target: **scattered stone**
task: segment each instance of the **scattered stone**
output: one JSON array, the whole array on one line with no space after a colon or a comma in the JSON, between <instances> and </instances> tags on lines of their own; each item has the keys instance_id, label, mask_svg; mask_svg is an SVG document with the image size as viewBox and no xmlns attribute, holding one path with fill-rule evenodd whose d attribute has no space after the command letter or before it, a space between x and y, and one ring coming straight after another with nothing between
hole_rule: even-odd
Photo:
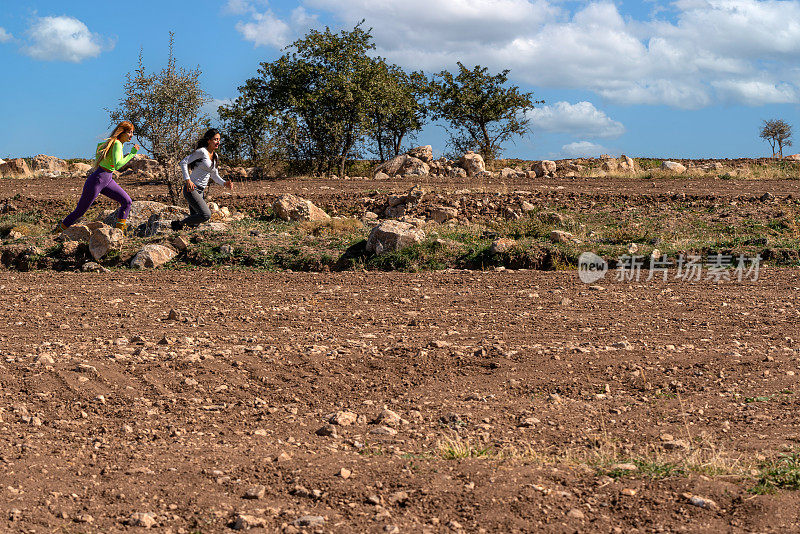
<instances>
[{"instance_id":1,"label":"scattered stone","mask_svg":"<svg viewBox=\"0 0 800 534\"><path fill-rule=\"evenodd\" d=\"M235 517L231 526L235 530L248 530L253 528L266 527L266 522L265 518L257 517L252 515L242 514L235 515Z\"/></svg>"},{"instance_id":2,"label":"scattered stone","mask_svg":"<svg viewBox=\"0 0 800 534\"><path fill-rule=\"evenodd\" d=\"M130 526L147 528L149 529L157 524L155 514L148 512L144 513L140 512L132 513L127 522Z\"/></svg>"},{"instance_id":3,"label":"scattered stone","mask_svg":"<svg viewBox=\"0 0 800 534\"><path fill-rule=\"evenodd\" d=\"M584 513L580 510L576 508L572 508L574 509L569 510L567 514L568 517L575 519L584 519L585 517Z\"/></svg>"},{"instance_id":4,"label":"scattered stone","mask_svg":"<svg viewBox=\"0 0 800 534\"><path fill-rule=\"evenodd\" d=\"M373 435L386 436L393 436L397 435L397 430L389 427L383 426L379 426L372 429L368 432Z\"/></svg>"},{"instance_id":5,"label":"scattered stone","mask_svg":"<svg viewBox=\"0 0 800 534\"><path fill-rule=\"evenodd\" d=\"M662 170L663 170L679 174L686 172L686 167L679 163L671 161L664 161L661 166Z\"/></svg>"},{"instance_id":6,"label":"scattered stone","mask_svg":"<svg viewBox=\"0 0 800 534\"><path fill-rule=\"evenodd\" d=\"M636 495L637 491L636 489L630 488L625 488L621 490L621 494L626 496L630 496L631 497Z\"/></svg>"},{"instance_id":7,"label":"scattered stone","mask_svg":"<svg viewBox=\"0 0 800 534\"><path fill-rule=\"evenodd\" d=\"M494 255L507 252L513 248L517 243L515 239L509 238L499 238L492 242L489 252Z\"/></svg>"},{"instance_id":8,"label":"scattered stone","mask_svg":"<svg viewBox=\"0 0 800 534\"><path fill-rule=\"evenodd\" d=\"M414 244L422 242L425 238L425 233L411 224L394 220L385 220L373 228L369 235L366 246L367 251L377 254L393 251L400 250Z\"/></svg>"},{"instance_id":9,"label":"scattered stone","mask_svg":"<svg viewBox=\"0 0 800 534\"><path fill-rule=\"evenodd\" d=\"M135 255L130 264L131 268L156 268L166 263L174 258L178 254L172 249L163 245L153 244L147 244Z\"/></svg>"},{"instance_id":10,"label":"scattered stone","mask_svg":"<svg viewBox=\"0 0 800 534\"><path fill-rule=\"evenodd\" d=\"M349 469L342 467L344 468L341 468L338 474L342 479L348 479L351 477L352 473Z\"/></svg>"},{"instance_id":11,"label":"scattered stone","mask_svg":"<svg viewBox=\"0 0 800 534\"><path fill-rule=\"evenodd\" d=\"M380 412L380 413L373 422L373 424L381 424L393 427L399 426L402 421L401 417L396 412L386 409Z\"/></svg>"},{"instance_id":12,"label":"scattered stone","mask_svg":"<svg viewBox=\"0 0 800 534\"><path fill-rule=\"evenodd\" d=\"M324 526L325 521L324 517L320 516L304 515L294 521L294 526L299 527L319 527Z\"/></svg>"},{"instance_id":13,"label":"scattered stone","mask_svg":"<svg viewBox=\"0 0 800 534\"><path fill-rule=\"evenodd\" d=\"M458 210L457 208L442 206L436 206L430 209L430 218L436 222L441 224L449 220L454 219L458 217Z\"/></svg>"},{"instance_id":14,"label":"scattered stone","mask_svg":"<svg viewBox=\"0 0 800 534\"><path fill-rule=\"evenodd\" d=\"M473 177L485 171L485 163L483 157L479 154L472 151L469 151L460 158L459 165L462 168L466 171L468 177Z\"/></svg>"},{"instance_id":15,"label":"scattered stone","mask_svg":"<svg viewBox=\"0 0 800 534\"><path fill-rule=\"evenodd\" d=\"M690 504L699 507L709 509L717 509L718 507L717 503L713 500L708 498L695 495L688 493L683 493L682 497L688 500Z\"/></svg>"},{"instance_id":16,"label":"scattered stone","mask_svg":"<svg viewBox=\"0 0 800 534\"><path fill-rule=\"evenodd\" d=\"M91 235L88 242L91 255L95 260L99 260L112 250L118 250L121 246L124 239L124 235L122 230L115 228L104 226L92 231Z\"/></svg>"},{"instance_id":17,"label":"scattered stone","mask_svg":"<svg viewBox=\"0 0 800 534\"><path fill-rule=\"evenodd\" d=\"M572 234L568 232L560 230L553 230L550 234L550 240L556 243L562 243L575 242L577 241L576 237Z\"/></svg>"},{"instance_id":18,"label":"scattered stone","mask_svg":"<svg viewBox=\"0 0 800 534\"><path fill-rule=\"evenodd\" d=\"M85 224L76 224L65 229L61 234L61 238L65 240L84 242L88 242L92 232Z\"/></svg>"},{"instance_id":19,"label":"scattered stone","mask_svg":"<svg viewBox=\"0 0 800 534\"><path fill-rule=\"evenodd\" d=\"M265 494L266 490L265 486L261 485L255 485L257 486L252 486L247 489L243 497L247 499L257 500L262 498Z\"/></svg>"},{"instance_id":20,"label":"scattered stone","mask_svg":"<svg viewBox=\"0 0 800 534\"><path fill-rule=\"evenodd\" d=\"M24 159L20 158L14 158L6 161L0 165L0 178L24 178L34 176Z\"/></svg>"},{"instance_id":21,"label":"scattered stone","mask_svg":"<svg viewBox=\"0 0 800 534\"><path fill-rule=\"evenodd\" d=\"M81 272L110 272L108 269L95 262L85 262L81 267Z\"/></svg>"},{"instance_id":22,"label":"scattered stone","mask_svg":"<svg viewBox=\"0 0 800 534\"><path fill-rule=\"evenodd\" d=\"M320 428L315 432L317 436L331 437L335 437L333 438L339 437L335 426L328 424Z\"/></svg>"},{"instance_id":23,"label":"scattered stone","mask_svg":"<svg viewBox=\"0 0 800 534\"><path fill-rule=\"evenodd\" d=\"M534 164L532 169L535 173L536 177L551 176L555 174L557 167L554 161L547 160L543 160Z\"/></svg>"},{"instance_id":24,"label":"scattered stone","mask_svg":"<svg viewBox=\"0 0 800 534\"><path fill-rule=\"evenodd\" d=\"M334 414L328 421L332 424L342 426L349 426L357 422L357 416L355 413L348 411L339 411Z\"/></svg>"},{"instance_id":25,"label":"scattered stone","mask_svg":"<svg viewBox=\"0 0 800 534\"><path fill-rule=\"evenodd\" d=\"M687 441L678 439L680 440L671 440L662 442L662 447L667 450L682 450L686 451L690 450L690 445Z\"/></svg>"},{"instance_id":26,"label":"scattered stone","mask_svg":"<svg viewBox=\"0 0 800 534\"><path fill-rule=\"evenodd\" d=\"M311 201L289 194L284 194L273 203L273 210L278 217L286 221L325 221L330 219L329 215L315 205Z\"/></svg>"}]
</instances>

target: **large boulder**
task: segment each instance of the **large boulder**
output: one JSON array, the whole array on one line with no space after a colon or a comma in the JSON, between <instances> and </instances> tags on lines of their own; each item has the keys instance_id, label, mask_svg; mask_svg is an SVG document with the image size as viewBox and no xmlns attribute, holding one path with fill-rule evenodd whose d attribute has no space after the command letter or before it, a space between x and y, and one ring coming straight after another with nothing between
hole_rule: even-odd
<instances>
[{"instance_id":1,"label":"large boulder","mask_svg":"<svg viewBox=\"0 0 800 534\"><path fill-rule=\"evenodd\" d=\"M31 177L33 174L24 159L20 158L16 158L7 161L0 165L0 178L14 178Z\"/></svg>"},{"instance_id":2,"label":"large boulder","mask_svg":"<svg viewBox=\"0 0 800 534\"><path fill-rule=\"evenodd\" d=\"M120 229L104 226L94 230L91 235L88 242L90 253L95 260L98 260L105 256L111 250L121 248L124 238L123 233Z\"/></svg>"},{"instance_id":3,"label":"large boulder","mask_svg":"<svg viewBox=\"0 0 800 534\"><path fill-rule=\"evenodd\" d=\"M661 169L666 171L675 173L680 174L686 171L686 167L679 163L671 161L663 161L661 167Z\"/></svg>"},{"instance_id":4,"label":"large boulder","mask_svg":"<svg viewBox=\"0 0 800 534\"><path fill-rule=\"evenodd\" d=\"M173 232L171 225L172 221L182 220L188 216L189 212L188 208L177 206L169 206L157 213L151 215L146 224L141 226L136 230L137 234L147 237L160 234L167 234Z\"/></svg>"},{"instance_id":5,"label":"large boulder","mask_svg":"<svg viewBox=\"0 0 800 534\"><path fill-rule=\"evenodd\" d=\"M88 174L94 167L90 164L81 162L73 162L68 165L68 170L71 172L84 175Z\"/></svg>"},{"instance_id":6,"label":"large boulder","mask_svg":"<svg viewBox=\"0 0 800 534\"><path fill-rule=\"evenodd\" d=\"M148 173L152 175L158 174L161 170L161 166L157 161L142 154L136 154L126 165L119 169L120 172L133 171L139 173Z\"/></svg>"},{"instance_id":7,"label":"large boulder","mask_svg":"<svg viewBox=\"0 0 800 534\"><path fill-rule=\"evenodd\" d=\"M379 173L383 173L389 176L403 175L422 176L429 174L430 168L427 163L417 158L407 154L403 154L392 159L378 166L375 170L375 176Z\"/></svg>"},{"instance_id":8,"label":"large boulder","mask_svg":"<svg viewBox=\"0 0 800 534\"><path fill-rule=\"evenodd\" d=\"M629 172L634 172L636 165L634 160L628 156L622 154L619 159L619 163L620 169Z\"/></svg>"},{"instance_id":9,"label":"large boulder","mask_svg":"<svg viewBox=\"0 0 800 534\"><path fill-rule=\"evenodd\" d=\"M425 233L421 230L409 223L393 220L386 220L373 228L369 235L366 246L367 251L379 254L392 251L400 250L409 246L420 242L425 239Z\"/></svg>"},{"instance_id":10,"label":"large boulder","mask_svg":"<svg viewBox=\"0 0 800 534\"><path fill-rule=\"evenodd\" d=\"M156 244L147 244L135 255L130 264L131 268L156 268L166 263L175 257L177 254L174 250L168 247Z\"/></svg>"},{"instance_id":11,"label":"large boulder","mask_svg":"<svg viewBox=\"0 0 800 534\"><path fill-rule=\"evenodd\" d=\"M473 177L484 171L485 171L485 163L483 158L480 154L470 151L469 151L461 157L459 161L459 166L464 169L469 177Z\"/></svg>"},{"instance_id":12,"label":"large boulder","mask_svg":"<svg viewBox=\"0 0 800 534\"><path fill-rule=\"evenodd\" d=\"M85 224L76 224L69 227L62 232L59 237L65 241L71 241L88 242L93 231Z\"/></svg>"},{"instance_id":13,"label":"large boulder","mask_svg":"<svg viewBox=\"0 0 800 534\"><path fill-rule=\"evenodd\" d=\"M430 218L439 223L443 223L447 221L458 217L458 209L454 207L444 206L433 206L430 211Z\"/></svg>"},{"instance_id":14,"label":"large boulder","mask_svg":"<svg viewBox=\"0 0 800 534\"><path fill-rule=\"evenodd\" d=\"M314 205L311 201L289 194L284 194L273 203L273 210L278 217L286 221L322 221L330 219L330 216L326 214L323 210Z\"/></svg>"},{"instance_id":15,"label":"large boulder","mask_svg":"<svg viewBox=\"0 0 800 534\"><path fill-rule=\"evenodd\" d=\"M40 154L34 157L32 163L32 170L35 172L46 172L57 173L59 174L68 170L68 166L67 162L57 157Z\"/></svg>"},{"instance_id":16,"label":"large boulder","mask_svg":"<svg viewBox=\"0 0 800 534\"><path fill-rule=\"evenodd\" d=\"M431 145L426 145L424 146L416 147L409 150L406 154L414 158L416 158L424 162L429 164L433 162L432 147Z\"/></svg>"},{"instance_id":17,"label":"large boulder","mask_svg":"<svg viewBox=\"0 0 800 534\"><path fill-rule=\"evenodd\" d=\"M536 173L536 177L551 176L556 172L557 165L554 161L547 160L543 160L534 164L532 170Z\"/></svg>"},{"instance_id":18,"label":"large boulder","mask_svg":"<svg viewBox=\"0 0 800 534\"><path fill-rule=\"evenodd\" d=\"M145 225L153 214L159 213L168 207L167 205L159 202L151 201L133 201L127 222L129 228L136 232L141 232L140 226ZM104 215L102 222L110 226L114 226L116 222L116 217L117 211L116 209Z\"/></svg>"},{"instance_id":19,"label":"large boulder","mask_svg":"<svg viewBox=\"0 0 800 534\"><path fill-rule=\"evenodd\" d=\"M796 161L800 161L800 153L796 154L794 154L785 156L784 159Z\"/></svg>"}]
</instances>

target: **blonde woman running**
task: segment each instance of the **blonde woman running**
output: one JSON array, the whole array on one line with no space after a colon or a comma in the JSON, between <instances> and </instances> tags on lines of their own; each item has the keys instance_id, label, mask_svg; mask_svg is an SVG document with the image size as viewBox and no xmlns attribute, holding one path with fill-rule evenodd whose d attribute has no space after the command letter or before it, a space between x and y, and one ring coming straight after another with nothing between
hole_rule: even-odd
<instances>
[{"instance_id":1,"label":"blonde woman running","mask_svg":"<svg viewBox=\"0 0 800 534\"><path fill-rule=\"evenodd\" d=\"M129 155L123 157L123 144L131 140L134 132L133 124L127 121L122 121L113 131L109 138L98 144L96 152L96 169L87 178L77 206L58 226L57 231L63 231L82 217L100 194L107 196L120 204L117 214L116 227L124 231L127 225L127 219L132 203L131 197L114 181L113 171L117 170L126 164L139 150L139 145L135 144Z\"/></svg>"}]
</instances>

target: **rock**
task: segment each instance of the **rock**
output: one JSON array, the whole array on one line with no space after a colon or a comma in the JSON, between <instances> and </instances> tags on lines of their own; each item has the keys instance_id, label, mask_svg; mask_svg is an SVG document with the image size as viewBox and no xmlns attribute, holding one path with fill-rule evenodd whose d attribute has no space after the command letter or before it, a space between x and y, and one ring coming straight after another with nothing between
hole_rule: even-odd
<instances>
[{"instance_id":1,"label":"rock","mask_svg":"<svg viewBox=\"0 0 800 534\"><path fill-rule=\"evenodd\" d=\"M402 419L397 413L389 409L385 409L379 413L379 414L373 422L373 424L383 424L389 426L395 427L401 425Z\"/></svg>"},{"instance_id":2,"label":"rock","mask_svg":"<svg viewBox=\"0 0 800 534\"><path fill-rule=\"evenodd\" d=\"M67 171L68 167L67 162L57 157L40 154L34 157L31 166L32 171L37 172L43 172L43 171L60 174Z\"/></svg>"},{"instance_id":3,"label":"rock","mask_svg":"<svg viewBox=\"0 0 800 534\"><path fill-rule=\"evenodd\" d=\"M688 500L690 504L698 507L710 509L717 509L718 507L717 503L713 500L708 498L690 494L691 493L683 493L682 497Z\"/></svg>"},{"instance_id":4,"label":"rock","mask_svg":"<svg viewBox=\"0 0 800 534\"><path fill-rule=\"evenodd\" d=\"M141 225L146 224L153 214L159 213L168 207L167 205L159 202L151 201L142 201L136 200L132 202L127 221L128 228L136 229ZM116 222L117 209L105 214L102 222L110 226L114 226Z\"/></svg>"},{"instance_id":5,"label":"rock","mask_svg":"<svg viewBox=\"0 0 800 534\"><path fill-rule=\"evenodd\" d=\"M553 230L550 234L550 240L556 243L565 243L578 241L577 240L574 235L568 232L559 230Z\"/></svg>"},{"instance_id":6,"label":"rock","mask_svg":"<svg viewBox=\"0 0 800 534\"><path fill-rule=\"evenodd\" d=\"M172 239L171 243L177 250L181 251L185 251L189 245L189 241L187 237L183 236L177 236Z\"/></svg>"},{"instance_id":7,"label":"rock","mask_svg":"<svg viewBox=\"0 0 800 534\"><path fill-rule=\"evenodd\" d=\"M278 217L286 221L320 221L329 220L330 216L326 214L323 210L314 205L311 201L289 194L284 194L273 203L273 210Z\"/></svg>"},{"instance_id":8,"label":"rock","mask_svg":"<svg viewBox=\"0 0 800 534\"><path fill-rule=\"evenodd\" d=\"M465 170L468 177L475 177L480 173L485 171L485 163L483 158L480 154L470 151L469 151L461 157L459 161L459 166Z\"/></svg>"},{"instance_id":9,"label":"rock","mask_svg":"<svg viewBox=\"0 0 800 534\"><path fill-rule=\"evenodd\" d=\"M325 521L324 517L320 516L304 515L297 519L293 522L294 526L299 527L319 527L324 526Z\"/></svg>"},{"instance_id":10,"label":"rock","mask_svg":"<svg viewBox=\"0 0 800 534\"><path fill-rule=\"evenodd\" d=\"M157 524L155 514L148 512L144 513L140 512L132 513L127 522L128 525L136 527L151 528Z\"/></svg>"},{"instance_id":11,"label":"rock","mask_svg":"<svg viewBox=\"0 0 800 534\"><path fill-rule=\"evenodd\" d=\"M453 207L437 206L433 206L430 211L430 218L436 222L441 224L451 219L458 217L458 209Z\"/></svg>"},{"instance_id":12,"label":"rock","mask_svg":"<svg viewBox=\"0 0 800 534\"><path fill-rule=\"evenodd\" d=\"M582 511L576 508L574 508L569 510L567 514L568 517L576 519L584 519L585 515Z\"/></svg>"},{"instance_id":13,"label":"rock","mask_svg":"<svg viewBox=\"0 0 800 534\"><path fill-rule=\"evenodd\" d=\"M81 272L109 272L109 269L102 266L95 262L85 262L81 267Z\"/></svg>"},{"instance_id":14,"label":"rock","mask_svg":"<svg viewBox=\"0 0 800 534\"><path fill-rule=\"evenodd\" d=\"M618 161L612 158L605 158L600 166L601 170L608 172L614 172L618 170L620 166Z\"/></svg>"},{"instance_id":15,"label":"rock","mask_svg":"<svg viewBox=\"0 0 800 534\"><path fill-rule=\"evenodd\" d=\"M99 260L112 250L121 248L124 238L122 230L104 226L93 231L89 239L89 249L92 256L95 260Z\"/></svg>"},{"instance_id":16,"label":"rock","mask_svg":"<svg viewBox=\"0 0 800 534\"><path fill-rule=\"evenodd\" d=\"M63 231L60 235L62 239L71 241L88 242L91 236L92 232L86 224L76 224L69 227Z\"/></svg>"},{"instance_id":17,"label":"rock","mask_svg":"<svg viewBox=\"0 0 800 534\"><path fill-rule=\"evenodd\" d=\"M377 171L374 177L375 180L389 180L391 177L387 174L381 171Z\"/></svg>"},{"instance_id":18,"label":"rock","mask_svg":"<svg viewBox=\"0 0 800 534\"><path fill-rule=\"evenodd\" d=\"M247 489L243 497L246 499L256 500L260 499L264 496L266 491L266 487L262 485L255 485L257 486L252 486Z\"/></svg>"},{"instance_id":19,"label":"rock","mask_svg":"<svg viewBox=\"0 0 800 534\"><path fill-rule=\"evenodd\" d=\"M535 210L535 206L531 203L527 201L524 200L520 202L520 209L521 209L523 213L529 213Z\"/></svg>"},{"instance_id":20,"label":"rock","mask_svg":"<svg viewBox=\"0 0 800 534\"><path fill-rule=\"evenodd\" d=\"M68 170L74 173L84 175L88 174L93 168L91 164L80 162L76 162L68 164Z\"/></svg>"},{"instance_id":21,"label":"rock","mask_svg":"<svg viewBox=\"0 0 800 534\"><path fill-rule=\"evenodd\" d=\"M357 422L357 416L355 413L348 411L339 411L334 414L329 420L331 424L342 426L349 426Z\"/></svg>"},{"instance_id":22,"label":"rock","mask_svg":"<svg viewBox=\"0 0 800 534\"><path fill-rule=\"evenodd\" d=\"M466 170L460 167L453 167L447 173L448 178L465 178L468 176Z\"/></svg>"},{"instance_id":23,"label":"rock","mask_svg":"<svg viewBox=\"0 0 800 534\"><path fill-rule=\"evenodd\" d=\"M785 155L784 159L798 161L800 161L800 154L794 154L786 156Z\"/></svg>"},{"instance_id":24,"label":"rock","mask_svg":"<svg viewBox=\"0 0 800 534\"><path fill-rule=\"evenodd\" d=\"M679 163L671 161L663 161L660 169L667 171L675 173L680 174L686 171L686 167Z\"/></svg>"},{"instance_id":25,"label":"rock","mask_svg":"<svg viewBox=\"0 0 800 534\"><path fill-rule=\"evenodd\" d=\"M182 220L189 215L189 209L178 206L165 206L163 209L149 216L145 223L137 225L134 230L134 233L139 236L146 237L162 234L172 234L173 232L171 225L172 222Z\"/></svg>"},{"instance_id":26,"label":"rock","mask_svg":"<svg viewBox=\"0 0 800 534\"><path fill-rule=\"evenodd\" d=\"M224 244L220 246L219 250L221 254L227 255L231 255L234 253L234 249L232 245L228 244Z\"/></svg>"},{"instance_id":27,"label":"rock","mask_svg":"<svg viewBox=\"0 0 800 534\"><path fill-rule=\"evenodd\" d=\"M159 174L161 171L161 166L156 160L149 158L146 155L137 153L126 165L118 170L122 173L127 171L131 171L139 173L147 173L153 175Z\"/></svg>"},{"instance_id":28,"label":"rock","mask_svg":"<svg viewBox=\"0 0 800 534\"><path fill-rule=\"evenodd\" d=\"M316 435L326 437L332 437L337 438L338 434L335 426L330 424L326 424L320 428L315 432Z\"/></svg>"},{"instance_id":29,"label":"rock","mask_svg":"<svg viewBox=\"0 0 800 534\"><path fill-rule=\"evenodd\" d=\"M537 177L548 176L552 176L556 171L556 163L553 161L547 160L543 160L538 162L533 165L532 169L536 174Z\"/></svg>"},{"instance_id":30,"label":"rock","mask_svg":"<svg viewBox=\"0 0 800 534\"><path fill-rule=\"evenodd\" d=\"M765 192L759 199L763 202L767 202L771 201L775 199L774 195L768 192Z\"/></svg>"},{"instance_id":31,"label":"rock","mask_svg":"<svg viewBox=\"0 0 800 534\"><path fill-rule=\"evenodd\" d=\"M130 264L131 268L156 268L166 263L175 257L178 254L173 250L165 246L156 244L147 244L135 255Z\"/></svg>"},{"instance_id":32,"label":"rock","mask_svg":"<svg viewBox=\"0 0 800 534\"><path fill-rule=\"evenodd\" d=\"M351 477L352 473L349 469L342 467L337 475L344 479L348 479Z\"/></svg>"},{"instance_id":33,"label":"rock","mask_svg":"<svg viewBox=\"0 0 800 534\"><path fill-rule=\"evenodd\" d=\"M407 154L403 154L385 162L374 169L376 174L383 173L389 176L403 175L414 176L421 176L428 175L430 171L429 165L420 159Z\"/></svg>"},{"instance_id":34,"label":"rock","mask_svg":"<svg viewBox=\"0 0 800 534\"><path fill-rule=\"evenodd\" d=\"M619 168L624 171L631 172L635 171L635 161L631 158L623 154L619 159Z\"/></svg>"},{"instance_id":35,"label":"rock","mask_svg":"<svg viewBox=\"0 0 800 534\"><path fill-rule=\"evenodd\" d=\"M410 156L418 159L424 162L429 164L433 162L432 149L432 145L426 145L424 146L416 147L409 150L406 154Z\"/></svg>"},{"instance_id":36,"label":"rock","mask_svg":"<svg viewBox=\"0 0 800 534\"><path fill-rule=\"evenodd\" d=\"M411 224L394 220L386 220L374 227L369 234L366 246L366 251L378 254L400 250L414 244L422 242L425 238L425 233Z\"/></svg>"},{"instance_id":37,"label":"rock","mask_svg":"<svg viewBox=\"0 0 800 534\"><path fill-rule=\"evenodd\" d=\"M248 530L254 528L266 527L266 518L257 517L252 515L242 514L236 514L232 523L231 528L235 530Z\"/></svg>"},{"instance_id":38,"label":"rock","mask_svg":"<svg viewBox=\"0 0 800 534\"><path fill-rule=\"evenodd\" d=\"M503 253L507 252L513 248L517 243L515 239L509 238L499 238L492 242L490 249L490 253L494 255L495 254Z\"/></svg>"},{"instance_id":39,"label":"rock","mask_svg":"<svg viewBox=\"0 0 800 534\"><path fill-rule=\"evenodd\" d=\"M14 158L16 159L11 159L0 165L0 178L21 178L34 176L24 159L20 158Z\"/></svg>"}]
</instances>

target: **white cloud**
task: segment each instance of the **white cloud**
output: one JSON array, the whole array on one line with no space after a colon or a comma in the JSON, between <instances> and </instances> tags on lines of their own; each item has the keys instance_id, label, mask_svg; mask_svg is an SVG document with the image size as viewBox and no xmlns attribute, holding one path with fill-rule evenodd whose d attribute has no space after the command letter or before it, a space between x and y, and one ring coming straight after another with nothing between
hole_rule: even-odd
<instances>
[{"instance_id":1,"label":"white cloud","mask_svg":"<svg viewBox=\"0 0 800 534\"><path fill-rule=\"evenodd\" d=\"M59 16L57 17L42 17L35 20L27 32L30 44L22 49L25 53L35 59L47 61L61 61L80 62L85 59L98 56L103 50L113 48L112 44L98 35L91 33L86 25L78 19L67 16Z\"/></svg>"},{"instance_id":2,"label":"white cloud","mask_svg":"<svg viewBox=\"0 0 800 534\"><path fill-rule=\"evenodd\" d=\"M796 71L796 58L800 52L800 0L676 0L667 8L668 20L658 2L647 19L637 20L625 14L611 0L597 0L584 3L551 0L407 0L403 2L367 0L303 0L304 7L332 13L346 28L365 18L365 27L372 27L379 54L408 68L429 70L453 69L457 60L469 65L481 64L495 71L511 68L513 79L541 87L589 90L610 101L623 104L661 104L688 109L704 107L720 101L753 105L781 102L800 102L800 76Z\"/></svg>"},{"instance_id":3,"label":"white cloud","mask_svg":"<svg viewBox=\"0 0 800 534\"><path fill-rule=\"evenodd\" d=\"M626 131L622 123L613 120L602 111L596 109L592 103L584 101L573 104L564 101L533 109L527 115L535 129L553 132L573 134L580 137L601 138L609 138L618 137Z\"/></svg>"},{"instance_id":4,"label":"white cloud","mask_svg":"<svg viewBox=\"0 0 800 534\"><path fill-rule=\"evenodd\" d=\"M262 13L257 12L252 14L250 22L237 22L236 28L246 41L254 42L254 46L272 46L280 48L290 43L292 34L289 25L274 15L270 11Z\"/></svg>"},{"instance_id":5,"label":"white cloud","mask_svg":"<svg viewBox=\"0 0 800 534\"><path fill-rule=\"evenodd\" d=\"M10 41L13 37L13 35L8 32L2 27L0 27L0 43L4 43Z\"/></svg>"},{"instance_id":6,"label":"white cloud","mask_svg":"<svg viewBox=\"0 0 800 534\"><path fill-rule=\"evenodd\" d=\"M600 145L587 141L581 141L563 145L561 149L564 155L568 157L597 157L605 153L609 153L608 149Z\"/></svg>"}]
</instances>

